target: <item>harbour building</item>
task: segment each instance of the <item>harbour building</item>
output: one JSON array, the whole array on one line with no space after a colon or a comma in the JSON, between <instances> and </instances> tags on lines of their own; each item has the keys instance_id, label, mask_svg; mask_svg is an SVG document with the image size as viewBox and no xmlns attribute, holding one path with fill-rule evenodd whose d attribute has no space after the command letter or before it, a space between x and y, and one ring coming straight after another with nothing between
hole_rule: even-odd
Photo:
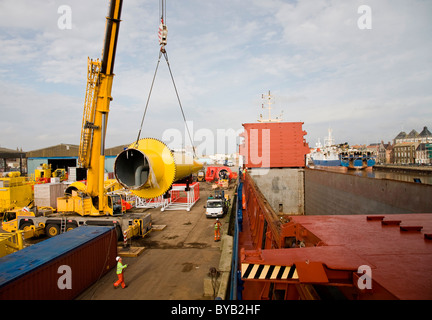
<instances>
[{"instance_id":1,"label":"harbour building","mask_svg":"<svg viewBox=\"0 0 432 320\"><path fill-rule=\"evenodd\" d=\"M415 129L411 130L408 134L402 131L395 137L393 150L394 154L394 164L428 164L432 163L432 134L425 125L423 129L419 134Z\"/></svg>"}]
</instances>

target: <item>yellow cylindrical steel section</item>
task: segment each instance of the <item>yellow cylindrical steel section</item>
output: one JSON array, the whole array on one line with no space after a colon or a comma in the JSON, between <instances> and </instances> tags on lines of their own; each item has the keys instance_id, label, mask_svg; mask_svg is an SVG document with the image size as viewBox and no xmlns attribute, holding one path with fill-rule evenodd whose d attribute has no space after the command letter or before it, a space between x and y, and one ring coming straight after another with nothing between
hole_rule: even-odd
<instances>
[{"instance_id":1,"label":"yellow cylindrical steel section","mask_svg":"<svg viewBox=\"0 0 432 320\"><path fill-rule=\"evenodd\" d=\"M156 139L150 138L144 138L135 143L131 144L128 148L120 153L115 160L114 169L114 173L117 180L121 185L130 190L136 195L142 198L149 199L155 198L166 193L171 187L173 183L189 176L203 168L203 165L184 153L174 152L169 149L166 144Z\"/></svg>"}]
</instances>

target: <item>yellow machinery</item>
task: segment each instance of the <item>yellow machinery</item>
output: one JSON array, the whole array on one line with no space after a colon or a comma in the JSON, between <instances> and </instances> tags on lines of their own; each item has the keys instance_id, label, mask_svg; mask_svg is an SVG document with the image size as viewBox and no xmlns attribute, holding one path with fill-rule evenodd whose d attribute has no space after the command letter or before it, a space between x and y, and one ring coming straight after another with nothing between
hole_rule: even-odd
<instances>
[{"instance_id":1,"label":"yellow machinery","mask_svg":"<svg viewBox=\"0 0 432 320\"><path fill-rule=\"evenodd\" d=\"M131 217L129 216L106 217L85 217L78 215L65 215L54 213L52 207L33 207L31 210L27 208L22 208L6 211L2 219L2 229L8 232L14 233L19 232L23 240L39 236L44 234L50 237L52 237L80 226L93 225L114 226L117 232L118 239L122 238L125 232L130 237L140 236L144 237L147 233L151 231L151 217L148 213L142 216L137 216Z\"/></svg>"},{"instance_id":2,"label":"yellow machinery","mask_svg":"<svg viewBox=\"0 0 432 320\"><path fill-rule=\"evenodd\" d=\"M80 166L87 169L87 184L75 182L67 189L65 197L58 198L57 205L58 211L69 211L76 212L81 215L100 216L115 214L113 203L120 201L119 199L113 199L114 195L107 195L104 182L105 148L105 137L110 103L112 99L111 92L114 74L113 72L120 20L123 0L111 0L106 26L105 42L101 61L88 59L88 76L79 151L79 162Z\"/></svg>"},{"instance_id":3,"label":"yellow machinery","mask_svg":"<svg viewBox=\"0 0 432 320\"><path fill-rule=\"evenodd\" d=\"M9 254L20 250L23 249L23 245L22 232L17 232L19 233L0 233L0 258Z\"/></svg>"},{"instance_id":4,"label":"yellow machinery","mask_svg":"<svg viewBox=\"0 0 432 320\"><path fill-rule=\"evenodd\" d=\"M97 225L114 226L120 239L125 231L130 236L145 236L151 229L151 215L147 213L137 216L123 215L124 207L121 194L114 194L110 191L117 189L119 184L110 181L104 181L105 151L105 140L111 94L112 83L114 75L113 71L119 28L122 4L123 0L111 0L106 23L106 30L102 61L88 59L88 75L79 150L79 163L81 167L87 169L87 183L75 182L66 189L64 197L57 198L57 213L53 213L52 210L42 211L36 208L34 213L21 210L14 212L6 212L2 224L5 229L11 231L23 230L24 238L46 234L49 238L77 227L88 225Z\"/></svg>"},{"instance_id":5,"label":"yellow machinery","mask_svg":"<svg viewBox=\"0 0 432 320\"><path fill-rule=\"evenodd\" d=\"M36 217L43 216L47 213L52 213L54 208L48 207L33 207L31 210L27 207L22 207L11 210L5 212L2 221L2 229L8 232L14 233L19 232L22 239L27 239L39 236L44 233L45 224L35 225L30 222ZM18 221L17 217L23 218L23 223L18 228ZM36 213L32 211L30 211L35 209Z\"/></svg>"},{"instance_id":6,"label":"yellow machinery","mask_svg":"<svg viewBox=\"0 0 432 320\"><path fill-rule=\"evenodd\" d=\"M168 192L174 182L190 177L193 173L202 169L203 165L192 158L183 153L171 151L164 143L156 139L150 138L144 138L135 143L131 144L129 148L120 153L115 160L114 169L114 173L116 178L124 187L129 189L136 195L142 198L147 199L155 198Z\"/></svg>"},{"instance_id":7,"label":"yellow machinery","mask_svg":"<svg viewBox=\"0 0 432 320\"><path fill-rule=\"evenodd\" d=\"M67 180L66 171L64 168L58 168L52 173L52 177L56 177L60 178L60 182L61 181Z\"/></svg>"},{"instance_id":8,"label":"yellow machinery","mask_svg":"<svg viewBox=\"0 0 432 320\"><path fill-rule=\"evenodd\" d=\"M46 179L50 179L51 177L51 169L52 171L51 165L46 164L42 164L41 166L36 169L35 170L35 180L36 182L43 181L45 182Z\"/></svg>"},{"instance_id":9,"label":"yellow machinery","mask_svg":"<svg viewBox=\"0 0 432 320\"><path fill-rule=\"evenodd\" d=\"M29 204L33 199L33 183L27 180L26 177L22 177L19 172L8 172L6 173L0 173L0 214L7 210L11 208L25 206Z\"/></svg>"},{"instance_id":10,"label":"yellow machinery","mask_svg":"<svg viewBox=\"0 0 432 320\"><path fill-rule=\"evenodd\" d=\"M36 169L35 170L35 182L38 183L49 183L52 176L53 177L59 177L61 182L62 181L66 180L66 173L65 169L61 168L56 169L53 173L52 170L51 164L42 164L41 166Z\"/></svg>"},{"instance_id":11,"label":"yellow machinery","mask_svg":"<svg viewBox=\"0 0 432 320\"><path fill-rule=\"evenodd\" d=\"M116 194L111 191L118 189L118 184L111 181L104 181L105 153L105 140L113 79L114 75L113 71L119 28L122 4L123 0L111 0L106 23L106 30L104 47L101 61L88 59L88 73L79 151L79 165L87 170L87 183L75 182L66 189L64 197L57 198L57 213L47 212L42 213L36 209L35 213L23 212L8 213L3 220L3 226L13 231L24 230L24 238L45 233L50 237L74 228L86 225L112 225L120 238L125 233L128 237L137 236L145 236L151 229L151 215L147 213L140 215L123 215L125 204L120 194ZM202 165L184 154L171 152L165 144L155 139L148 138L139 140L117 156L115 172L117 180L123 187L130 188L133 193L144 198L153 198L168 192L173 182L191 177L192 173L202 169Z\"/></svg>"}]
</instances>

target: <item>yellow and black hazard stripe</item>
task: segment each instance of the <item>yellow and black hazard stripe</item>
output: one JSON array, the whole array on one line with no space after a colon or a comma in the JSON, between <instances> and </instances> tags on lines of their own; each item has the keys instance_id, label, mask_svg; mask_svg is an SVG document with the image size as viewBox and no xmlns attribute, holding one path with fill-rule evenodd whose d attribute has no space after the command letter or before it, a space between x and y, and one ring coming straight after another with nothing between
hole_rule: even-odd
<instances>
[{"instance_id":1,"label":"yellow and black hazard stripe","mask_svg":"<svg viewBox=\"0 0 432 320\"><path fill-rule=\"evenodd\" d=\"M291 266L262 265L260 264L242 264L241 269L241 274L243 279L249 279L272 280L279 280L298 279L298 275L297 273L295 264Z\"/></svg>"}]
</instances>

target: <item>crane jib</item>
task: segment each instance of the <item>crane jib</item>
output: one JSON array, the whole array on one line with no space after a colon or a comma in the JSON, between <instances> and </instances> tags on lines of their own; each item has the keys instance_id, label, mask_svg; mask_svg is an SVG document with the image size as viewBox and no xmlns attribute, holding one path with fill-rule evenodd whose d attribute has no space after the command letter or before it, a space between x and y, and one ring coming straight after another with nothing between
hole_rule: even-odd
<instances>
[{"instance_id":1,"label":"crane jib","mask_svg":"<svg viewBox=\"0 0 432 320\"><path fill-rule=\"evenodd\" d=\"M122 8L123 0L112 0L110 6L107 18L106 25L106 29L105 40L102 58L102 62L101 73L109 75L113 73L114 63L117 44L120 20L121 12Z\"/></svg>"}]
</instances>

